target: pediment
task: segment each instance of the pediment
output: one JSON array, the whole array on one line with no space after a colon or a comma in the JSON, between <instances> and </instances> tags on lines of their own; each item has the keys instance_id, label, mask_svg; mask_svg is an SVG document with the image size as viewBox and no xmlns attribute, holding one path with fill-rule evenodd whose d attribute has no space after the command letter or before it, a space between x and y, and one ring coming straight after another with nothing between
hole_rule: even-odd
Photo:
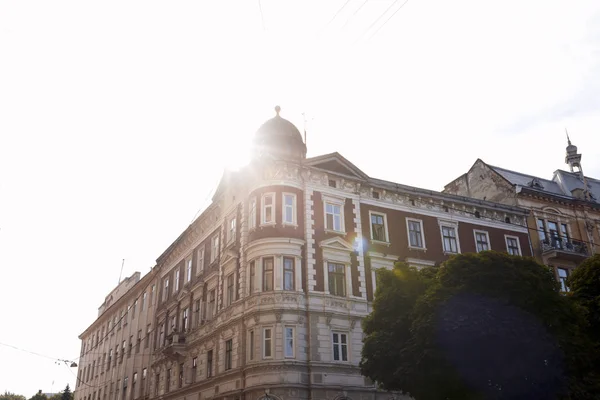
<instances>
[{"instance_id":1,"label":"pediment","mask_svg":"<svg viewBox=\"0 0 600 400\"><path fill-rule=\"evenodd\" d=\"M368 176L357 167L338 153L338 152L312 158L305 161L305 165L320 169L322 170L344 175L362 180L367 180Z\"/></svg>"},{"instance_id":2,"label":"pediment","mask_svg":"<svg viewBox=\"0 0 600 400\"><path fill-rule=\"evenodd\" d=\"M324 247L328 248L344 250L350 251L354 251L353 247L350 243L339 237L335 237L333 238L327 239L320 242L319 243L320 247Z\"/></svg>"}]
</instances>

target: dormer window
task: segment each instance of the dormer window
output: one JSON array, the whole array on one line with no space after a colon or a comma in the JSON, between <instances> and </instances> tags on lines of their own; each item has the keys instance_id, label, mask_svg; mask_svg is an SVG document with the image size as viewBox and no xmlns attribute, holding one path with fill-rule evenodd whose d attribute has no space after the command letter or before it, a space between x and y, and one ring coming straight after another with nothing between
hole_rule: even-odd
<instances>
[{"instance_id":1,"label":"dormer window","mask_svg":"<svg viewBox=\"0 0 600 400\"><path fill-rule=\"evenodd\" d=\"M336 188L337 188L337 181L333 179L329 179L328 183L329 187Z\"/></svg>"}]
</instances>

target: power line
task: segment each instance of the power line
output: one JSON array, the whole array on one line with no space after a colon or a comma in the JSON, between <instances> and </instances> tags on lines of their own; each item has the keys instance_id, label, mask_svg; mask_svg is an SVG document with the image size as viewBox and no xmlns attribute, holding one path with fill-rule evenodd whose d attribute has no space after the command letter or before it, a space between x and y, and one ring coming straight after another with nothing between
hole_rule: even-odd
<instances>
[{"instance_id":1,"label":"power line","mask_svg":"<svg viewBox=\"0 0 600 400\"><path fill-rule=\"evenodd\" d=\"M369 42L387 23L388 22L393 18L396 13L406 5L409 0L405 0L403 4L397 9L392 14L378 29L369 37Z\"/></svg>"},{"instance_id":2,"label":"power line","mask_svg":"<svg viewBox=\"0 0 600 400\"><path fill-rule=\"evenodd\" d=\"M353 17L362 9L364 5L366 5L369 0L365 0L355 11L346 21L346 22L342 27L341 29L343 30L348 24Z\"/></svg>"},{"instance_id":3,"label":"power line","mask_svg":"<svg viewBox=\"0 0 600 400\"><path fill-rule=\"evenodd\" d=\"M52 357L35 352L28 350L15 346L9 344L3 343L0 342L0 345L12 348L17 350L35 355L41 357L55 361L65 361L59 359L55 357Z\"/></svg>"},{"instance_id":4,"label":"power line","mask_svg":"<svg viewBox=\"0 0 600 400\"><path fill-rule=\"evenodd\" d=\"M322 32L328 28L329 26L337 17L349 3L352 0L346 0L344 4L340 7L329 21L321 30L321 32Z\"/></svg>"},{"instance_id":5,"label":"power line","mask_svg":"<svg viewBox=\"0 0 600 400\"><path fill-rule=\"evenodd\" d=\"M358 39L355 43L359 42L368 32L370 30L374 27L385 14L397 4L399 0L394 0L392 4L365 30Z\"/></svg>"},{"instance_id":6,"label":"power line","mask_svg":"<svg viewBox=\"0 0 600 400\"><path fill-rule=\"evenodd\" d=\"M266 32L266 27L264 17L261 1L262 0L258 0L258 5L260 13L262 26L264 32L265 30Z\"/></svg>"}]
</instances>

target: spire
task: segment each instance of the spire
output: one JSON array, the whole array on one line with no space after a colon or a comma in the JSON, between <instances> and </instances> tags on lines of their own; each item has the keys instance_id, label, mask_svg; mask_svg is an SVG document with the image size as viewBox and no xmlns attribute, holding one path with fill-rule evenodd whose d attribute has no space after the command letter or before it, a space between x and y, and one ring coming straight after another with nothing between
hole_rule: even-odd
<instances>
[{"instance_id":1,"label":"spire","mask_svg":"<svg viewBox=\"0 0 600 400\"><path fill-rule=\"evenodd\" d=\"M565 130L568 142L568 145L571 146L571 142L568 134L567 128L565 126Z\"/></svg>"}]
</instances>

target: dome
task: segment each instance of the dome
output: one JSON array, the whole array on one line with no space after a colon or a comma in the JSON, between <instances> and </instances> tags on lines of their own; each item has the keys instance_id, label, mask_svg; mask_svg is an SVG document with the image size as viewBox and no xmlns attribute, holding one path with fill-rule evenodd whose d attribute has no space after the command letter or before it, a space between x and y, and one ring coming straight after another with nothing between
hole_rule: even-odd
<instances>
[{"instance_id":1,"label":"dome","mask_svg":"<svg viewBox=\"0 0 600 400\"><path fill-rule=\"evenodd\" d=\"M306 155L306 146L303 140L300 132L294 124L279 115L281 109L278 105L275 109L277 115L263 123L255 133L254 142L255 151L259 154L269 153L270 155L282 158L304 159Z\"/></svg>"}]
</instances>

